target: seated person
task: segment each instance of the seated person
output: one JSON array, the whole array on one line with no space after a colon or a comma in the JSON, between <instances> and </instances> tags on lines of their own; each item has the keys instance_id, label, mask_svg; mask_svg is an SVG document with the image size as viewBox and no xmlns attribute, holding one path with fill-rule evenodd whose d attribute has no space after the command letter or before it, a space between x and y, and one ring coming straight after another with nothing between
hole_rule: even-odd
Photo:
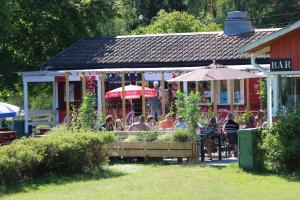
<instances>
[{"instance_id":1,"label":"seated person","mask_svg":"<svg viewBox=\"0 0 300 200\"><path fill-rule=\"evenodd\" d=\"M102 130L109 131L114 131L114 119L112 115L108 115L105 119L105 123L106 124L102 125Z\"/></svg>"},{"instance_id":2,"label":"seated person","mask_svg":"<svg viewBox=\"0 0 300 200\"><path fill-rule=\"evenodd\" d=\"M255 128L256 126L255 121L255 117L253 115L249 116L249 118L247 124L245 128Z\"/></svg>"},{"instance_id":3,"label":"seated person","mask_svg":"<svg viewBox=\"0 0 300 200\"><path fill-rule=\"evenodd\" d=\"M173 127L173 130L179 129L183 129L187 128L187 126L185 122L184 121L182 116L178 116L176 121Z\"/></svg>"},{"instance_id":4,"label":"seated person","mask_svg":"<svg viewBox=\"0 0 300 200\"><path fill-rule=\"evenodd\" d=\"M210 160L214 159L212 157L212 142L211 135L218 133L222 132L221 131L219 125L218 125L215 117L212 117L209 122L209 123L206 128L204 132L208 134L208 136L205 141L204 144L205 148L206 147L208 154Z\"/></svg>"},{"instance_id":5,"label":"seated person","mask_svg":"<svg viewBox=\"0 0 300 200\"><path fill-rule=\"evenodd\" d=\"M148 126L149 130L156 130L157 129L154 116L150 116L152 115L148 116L147 120L147 124L146 125Z\"/></svg>"},{"instance_id":6,"label":"seated person","mask_svg":"<svg viewBox=\"0 0 300 200\"><path fill-rule=\"evenodd\" d=\"M237 132L239 128L239 126L234 120L234 118L233 113L229 113L227 117L227 120L224 126L224 132L228 140L229 144L234 146L234 156L237 156L237 138L238 140Z\"/></svg>"},{"instance_id":7,"label":"seated person","mask_svg":"<svg viewBox=\"0 0 300 200\"><path fill-rule=\"evenodd\" d=\"M135 116L136 114L134 108L132 107L130 112L127 114L126 119L126 126L130 126L131 124L135 122Z\"/></svg>"},{"instance_id":8,"label":"seated person","mask_svg":"<svg viewBox=\"0 0 300 200\"><path fill-rule=\"evenodd\" d=\"M121 119L117 119L116 121L116 125L115 130L118 131L124 131L124 128L122 124L122 120Z\"/></svg>"},{"instance_id":9,"label":"seated person","mask_svg":"<svg viewBox=\"0 0 300 200\"><path fill-rule=\"evenodd\" d=\"M169 114L167 114L165 120L162 120L159 124L159 129L172 129L173 127L174 121L171 115Z\"/></svg>"},{"instance_id":10,"label":"seated person","mask_svg":"<svg viewBox=\"0 0 300 200\"><path fill-rule=\"evenodd\" d=\"M145 123L145 119L143 115L142 115L140 116L139 117L139 121L134 123L129 126L128 130L131 131L149 131L149 129L147 125Z\"/></svg>"}]
</instances>

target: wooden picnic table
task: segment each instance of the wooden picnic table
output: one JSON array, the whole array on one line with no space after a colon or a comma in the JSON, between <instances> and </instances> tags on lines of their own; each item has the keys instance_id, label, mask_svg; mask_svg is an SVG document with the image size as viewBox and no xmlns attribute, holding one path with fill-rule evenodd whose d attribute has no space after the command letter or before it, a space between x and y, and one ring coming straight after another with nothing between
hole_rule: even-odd
<instances>
[{"instance_id":1,"label":"wooden picnic table","mask_svg":"<svg viewBox=\"0 0 300 200\"><path fill-rule=\"evenodd\" d=\"M17 138L17 136L16 131L0 131L0 145L8 144L12 142L11 141Z\"/></svg>"},{"instance_id":2,"label":"wooden picnic table","mask_svg":"<svg viewBox=\"0 0 300 200\"><path fill-rule=\"evenodd\" d=\"M50 131L52 128L38 128L40 135L42 135Z\"/></svg>"},{"instance_id":3,"label":"wooden picnic table","mask_svg":"<svg viewBox=\"0 0 300 200\"><path fill-rule=\"evenodd\" d=\"M0 127L0 131L7 131L10 130L6 127Z\"/></svg>"}]
</instances>

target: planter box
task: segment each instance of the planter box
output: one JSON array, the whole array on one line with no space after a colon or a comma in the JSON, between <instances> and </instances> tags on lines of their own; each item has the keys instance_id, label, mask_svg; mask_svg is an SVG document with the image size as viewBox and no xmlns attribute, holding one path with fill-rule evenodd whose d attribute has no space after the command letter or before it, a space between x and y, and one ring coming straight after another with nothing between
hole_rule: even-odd
<instances>
[{"instance_id":1,"label":"planter box","mask_svg":"<svg viewBox=\"0 0 300 200\"><path fill-rule=\"evenodd\" d=\"M189 142L174 142L170 143L158 142L118 142L111 145L107 146L107 153L109 157L143 157L148 158L146 157L161 158L188 158L192 162L196 162L197 152L197 148L195 143Z\"/></svg>"}]
</instances>

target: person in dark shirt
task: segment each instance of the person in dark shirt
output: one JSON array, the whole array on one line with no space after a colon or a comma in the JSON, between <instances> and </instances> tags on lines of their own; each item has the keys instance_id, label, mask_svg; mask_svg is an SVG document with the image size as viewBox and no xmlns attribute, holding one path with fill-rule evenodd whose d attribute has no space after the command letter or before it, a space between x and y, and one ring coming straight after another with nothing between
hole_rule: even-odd
<instances>
[{"instance_id":1,"label":"person in dark shirt","mask_svg":"<svg viewBox=\"0 0 300 200\"><path fill-rule=\"evenodd\" d=\"M227 120L224 127L224 133L227 138L229 145L231 145L233 146L234 154L235 158L237 155L237 143L238 137L237 132L239 128L239 124L238 124L234 121L234 117L233 113L229 113L227 117Z\"/></svg>"}]
</instances>

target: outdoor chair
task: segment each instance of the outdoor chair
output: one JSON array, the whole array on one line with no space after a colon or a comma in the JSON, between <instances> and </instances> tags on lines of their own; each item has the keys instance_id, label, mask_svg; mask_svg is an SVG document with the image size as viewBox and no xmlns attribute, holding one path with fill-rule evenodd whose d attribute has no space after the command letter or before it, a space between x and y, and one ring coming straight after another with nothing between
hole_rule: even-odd
<instances>
[{"instance_id":1,"label":"outdoor chair","mask_svg":"<svg viewBox=\"0 0 300 200\"><path fill-rule=\"evenodd\" d=\"M230 157L232 151L234 151L234 148L237 147L238 143L238 135L237 131L230 131L232 132L227 132L224 139L224 149L226 157Z\"/></svg>"}]
</instances>

